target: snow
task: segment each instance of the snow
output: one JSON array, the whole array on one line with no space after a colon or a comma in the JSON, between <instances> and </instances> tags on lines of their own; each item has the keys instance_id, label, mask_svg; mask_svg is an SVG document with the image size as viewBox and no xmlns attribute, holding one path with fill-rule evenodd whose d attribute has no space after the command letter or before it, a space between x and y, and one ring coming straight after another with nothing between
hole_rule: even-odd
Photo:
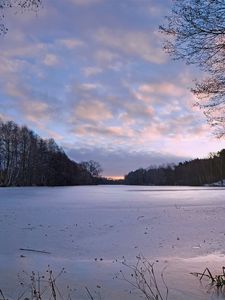
<instances>
[{"instance_id":1,"label":"snow","mask_svg":"<svg viewBox=\"0 0 225 300\"><path fill-rule=\"evenodd\" d=\"M4 188L0 189L0 288L4 290L8 297L15 298L21 290L17 275L24 270L29 274L32 270L44 272L49 264L56 274L64 267L67 272L59 279L61 288L68 284L75 289L74 294L77 299L88 299L84 287L88 286L90 290L100 292L104 299L137 299L139 294L132 289L128 283L115 278L115 274L124 268L121 262L125 256L128 263L135 263L137 255L141 253L151 261L159 260L155 267L160 271L166 266L165 275L170 292L170 300L205 299L214 299L212 293L208 294L196 278L188 273L203 270L207 266L217 273L221 273L221 268L225 263L225 230L224 223L225 207L224 188L200 187L155 187L121 186L81 186L83 187ZM20 248L51 252L51 254L22 251Z\"/></svg>"},{"instance_id":2,"label":"snow","mask_svg":"<svg viewBox=\"0 0 225 300\"><path fill-rule=\"evenodd\" d=\"M216 187L218 186L219 187L224 187L225 185L225 179L209 184L204 185L207 186L211 186L214 187L212 186Z\"/></svg>"}]
</instances>

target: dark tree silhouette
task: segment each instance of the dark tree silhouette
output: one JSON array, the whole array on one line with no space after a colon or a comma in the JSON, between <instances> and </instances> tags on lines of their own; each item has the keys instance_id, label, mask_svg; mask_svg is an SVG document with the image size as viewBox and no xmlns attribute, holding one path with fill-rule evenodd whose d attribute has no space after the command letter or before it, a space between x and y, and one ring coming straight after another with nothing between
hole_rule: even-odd
<instances>
[{"instance_id":1,"label":"dark tree silhouette","mask_svg":"<svg viewBox=\"0 0 225 300\"><path fill-rule=\"evenodd\" d=\"M98 162L91 160L89 161L81 162L80 165L94 177L99 177L100 175L103 171L100 164Z\"/></svg>"},{"instance_id":2,"label":"dark tree silhouette","mask_svg":"<svg viewBox=\"0 0 225 300\"><path fill-rule=\"evenodd\" d=\"M165 50L169 53L176 59L180 59L184 60L189 64L193 64L197 65L208 74L206 78L201 81L198 81L192 91L197 96L199 100L196 104L203 109L206 116L210 124L215 127L215 131L218 136L225 136L225 0L174 0L171 14L166 17L166 24L160 26L160 29L168 38L165 44Z\"/></svg>"},{"instance_id":3,"label":"dark tree silhouette","mask_svg":"<svg viewBox=\"0 0 225 300\"><path fill-rule=\"evenodd\" d=\"M211 153L208 158L204 159L196 159L189 161L181 162L176 165L171 165L155 167L150 167L146 169L139 169L135 171L128 173L125 177L125 183L132 185L181 185L200 186L200 185L216 183L216 181L218 185L224 185L225 173L225 149L224 149L216 153Z\"/></svg>"},{"instance_id":4,"label":"dark tree silhouette","mask_svg":"<svg viewBox=\"0 0 225 300\"><path fill-rule=\"evenodd\" d=\"M4 122L0 121L0 186L30 186L34 185L39 186L53 186L89 184L95 184L96 182L95 178L85 169L75 162L69 159L63 150L63 149L58 146L53 139L49 139L45 140L41 138L31 130L24 126L21 127L12 121Z\"/></svg>"},{"instance_id":5,"label":"dark tree silhouette","mask_svg":"<svg viewBox=\"0 0 225 300\"><path fill-rule=\"evenodd\" d=\"M5 16L6 10L11 9L15 9L16 12L22 12L26 10L30 10L37 11L37 9L41 6L42 0L0 0L0 35L3 34L7 33L8 29L6 25L5 24Z\"/></svg>"}]
</instances>

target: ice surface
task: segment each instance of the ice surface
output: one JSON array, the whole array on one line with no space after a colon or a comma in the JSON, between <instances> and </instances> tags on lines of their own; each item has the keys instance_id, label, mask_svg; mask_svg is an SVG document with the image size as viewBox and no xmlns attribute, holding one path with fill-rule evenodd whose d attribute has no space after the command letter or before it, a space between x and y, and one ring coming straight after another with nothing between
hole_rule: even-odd
<instances>
[{"instance_id":1,"label":"ice surface","mask_svg":"<svg viewBox=\"0 0 225 300\"><path fill-rule=\"evenodd\" d=\"M44 272L49 264L56 273L64 266L67 272L60 280L62 286L68 284L78 290L74 292L77 299L87 299L84 288L86 285L93 291L97 289L105 299L139 299L139 295L125 282L115 279L115 274L123 267L120 262L125 257L129 263L135 263L137 254L141 253L153 261L159 260L155 267L160 270L167 265L165 276L170 287L170 300L205 299L214 299L212 294L207 294L204 288L199 285L199 281L188 273L202 270L208 265L219 274L225 262L225 228L224 224L225 208L225 188L195 187L155 187L121 186L83 186L81 187L62 187L0 188L0 286L9 297L16 297L21 289L18 284L17 274L24 270L29 273L33 270ZM42 250L52 253L48 254L22 251L21 248L26 249Z\"/></svg>"}]
</instances>

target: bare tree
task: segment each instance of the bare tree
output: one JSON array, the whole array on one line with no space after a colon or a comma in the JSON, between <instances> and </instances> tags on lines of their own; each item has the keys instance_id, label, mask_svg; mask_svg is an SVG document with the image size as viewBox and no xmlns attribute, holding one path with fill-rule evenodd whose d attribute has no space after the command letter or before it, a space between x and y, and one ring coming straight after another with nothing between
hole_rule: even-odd
<instances>
[{"instance_id":1,"label":"bare tree","mask_svg":"<svg viewBox=\"0 0 225 300\"><path fill-rule=\"evenodd\" d=\"M181 59L185 61L189 64L195 64L208 74L206 78L201 81L198 81L192 91L196 95L199 100L196 104L203 109L206 116L210 124L215 127L216 134L221 137L225 134L225 4L224 0L174 0L171 14L166 17L166 24L160 26L160 30L169 37L167 38L164 49L176 59Z\"/></svg>"},{"instance_id":2,"label":"bare tree","mask_svg":"<svg viewBox=\"0 0 225 300\"><path fill-rule=\"evenodd\" d=\"M89 161L81 162L80 164L82 168L83 168L88 171L91 175L91 176L95 177L99 177L100 175L103 171L100 164L98 162L91 160Z\"/></svg>"},{"instance_id":3,"label":"bare tree","mask_svg":"<svg viewBox=\"0 0 225 300\"><path fill-rule=\"evenodd\" d=\"M19 126L12 121L4 122L0 120L0 186L15 186L50 185L48 186L63 185L93 184L94 180L90 173L75 162L69 159L61 147L59 147L53 139L43 140L31 130L24 126Z\"/></svg>"},{"instance_id":4,"label":"bare tree","mask_svg":"<svg viewBox=\"0 0 225 300\"><path fill-rule=\"evenodd\" d=\"M42 0L0 0L0 35L3 34L7 33L8 29L6 25L5 24L5 14L6 10L13 9L15 9L16 12L20 11L29 10L37 11L37 9L41 6Z\"/></svg>"}]
</instances>

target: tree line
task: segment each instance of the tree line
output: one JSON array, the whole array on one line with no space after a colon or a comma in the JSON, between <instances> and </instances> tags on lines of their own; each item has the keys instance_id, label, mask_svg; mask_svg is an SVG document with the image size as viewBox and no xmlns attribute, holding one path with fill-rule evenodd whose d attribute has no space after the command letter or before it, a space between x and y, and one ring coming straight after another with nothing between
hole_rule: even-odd
<instances>
[{"instance_id":1,"label":"tree line","mask_svg":"<svg viewBox=\"0 0 225 300\"><path fill-rule=\"evenodd\" d=\"M57 145L54 139L43 139L25 126L19 126L12 121L4 122L0 120L0 186L58 186L69 185L92 184L96 184L101 171L100 165L93 161L79 164L69 159L62 148Z\"/></svg>"},{"instance_id":2,"label":"tree line","mask_svg":"<svg viewBox=\"0 0 225 300\"><path fill-rule=\"evenodd\" d=\"M143 168L133 171L125 175L125 184L134 185L181 185L198 186L206 184L211 184L217 182L223 183L223 179L225 179L225 149L224 149L216 153L211 153L208 158L202 159L196 159L178 163L180 164L170 164L165 166L151 167L145 169Z\"/></svg>"}]
</instances>

